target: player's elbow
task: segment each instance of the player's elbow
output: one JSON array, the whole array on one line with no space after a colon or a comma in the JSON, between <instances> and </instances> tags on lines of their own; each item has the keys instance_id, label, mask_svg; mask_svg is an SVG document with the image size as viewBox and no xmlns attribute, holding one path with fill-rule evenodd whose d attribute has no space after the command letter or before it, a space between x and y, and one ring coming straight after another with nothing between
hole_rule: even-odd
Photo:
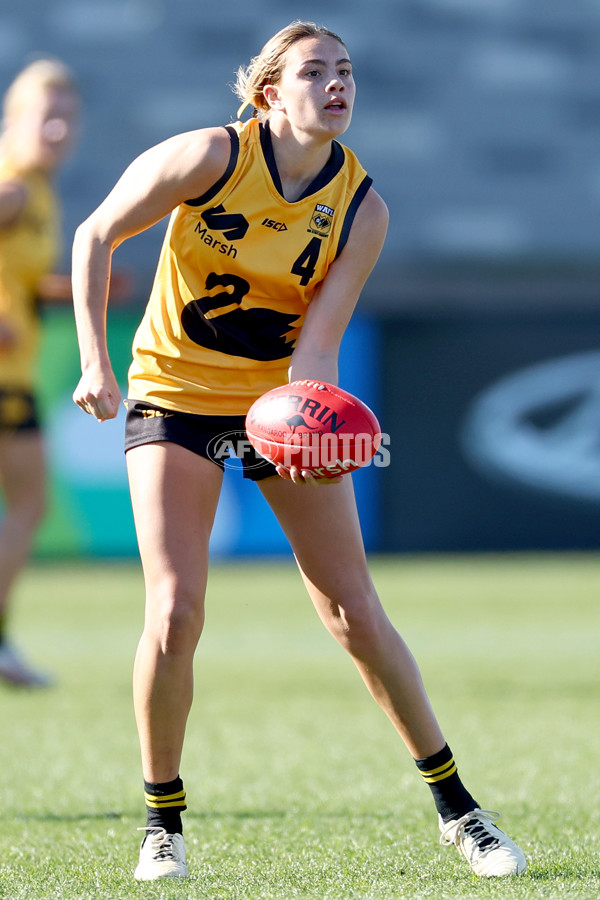
<instances>
[{"instance_id":1,"label":"player's elbow","mask_svg":"<svg viewBox=\"0 0 600 900\"><path fill-rule=\"evenodd\" d=\"M114 248L114 242L110 235L105 232L101 227L96 218L92 215L78 226L74 234L73 247L73 255L74 259L78 258L91 257L99 252L111 255Z\"/></svg>"}]
</instances>

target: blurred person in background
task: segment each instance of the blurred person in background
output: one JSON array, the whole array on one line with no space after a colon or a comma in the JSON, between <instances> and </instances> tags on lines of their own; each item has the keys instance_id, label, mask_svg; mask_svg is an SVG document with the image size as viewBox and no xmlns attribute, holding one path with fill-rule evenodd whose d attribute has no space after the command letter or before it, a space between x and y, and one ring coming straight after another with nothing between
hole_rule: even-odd
<instances>
[{"instance_id":1,"label":"blurred person in background","mask_svg":"<svg viewBox=\"0 0 600 900\"><path fill-rule=\"evenodd\" d=\"M51 679L28 664L7 637L7 615L12 586L29 557L32 541L45 512L46 468L40 418L35 395L35 372L39 343L39 307L43 301L67 301L71 299L70 276L52 272L61 254L61 227L60 206L54 181L58 169L66 159L76 139L80 114L80 98L75 79L68 67L57 59L44 58L34 61L21 70L4 95L2 132L0 136L0 482L3 504L0 528L0 680L22 686L46 686Z\"/></svg>"},{"instance_id":2,"label":"blurred person in background","mask_svg":"<svg viewBox=\"0 0 600 900\"><path fill-rule=\"evenodd\" d=\"M0 680L22 686L47 686L51 679L28 664L7 636L7 614L13 583L28 559L33 539L46 509L46 469L42 431L35 391L36 368L39 346L40 307L45 303L72 302L71 276L53 271L62 253L61 204L55 186L56 173L71 152L79 132L81 100L75 76L64 62L48 57L35 60L21 70L5 92L0 140L0 485L4 507L0 521ZM110 284L110 300L122 300L130 297L132 281L128 271L114 271Z\"/></svg>"}]
</instances>

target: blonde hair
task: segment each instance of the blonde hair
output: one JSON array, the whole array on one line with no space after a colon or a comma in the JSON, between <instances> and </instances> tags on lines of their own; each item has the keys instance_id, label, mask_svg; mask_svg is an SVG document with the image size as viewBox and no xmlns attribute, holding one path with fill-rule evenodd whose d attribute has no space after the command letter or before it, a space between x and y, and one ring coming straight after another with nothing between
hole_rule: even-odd
<instances>
[{"instance_id":1,"label":"blonde hair","mask_svg":"<svg viewBox=\"0 0 600 900\"><path fill-rule=\"evenodd\" d=\"M79 92L76 80L70 68L60 60L48 57L35 60L20 71L6 91L3 100L3 116L4 122L19 113L22 108L27 104L32 91L38 91L52 88L69 90L78 96Z\"/></svg>"},{"instance_id":2,"label":"blonde hair","mask_svg":"<svg viewBox=\"0 0 600 900\"><path fill-rule=\"evenodd\" d=\"M296 20L275 34L264 46L258 55L252 58L248 66L238 68L233 90L242 103L237 113L239 119L247 107L252 106L254 110L254 115L261 119L266 119L269 108L262 89L268 84L277 84L280 80L285 61L285 55L292 45L301 39L323 35L332 37L345 47L343 40L335 33L324 27L308 21Z\"/></svg>"},{"instance_id":3,"label":"blonde hair","mask_svg":"<svg viewBox=\"0 0 600 900\"><path fill-rule=\"evenodd\" d=\"M70 68L60 60L49 57L37 59L26 66L19 72L5 92L2 104L2 119L0 133L0 157L13 158L18 151L12 146L13 142L9 123L26 110L32 99L44 91L59 90L68 91L79 100L80 94L75 77Z\"/></svg>"}]
</instances>

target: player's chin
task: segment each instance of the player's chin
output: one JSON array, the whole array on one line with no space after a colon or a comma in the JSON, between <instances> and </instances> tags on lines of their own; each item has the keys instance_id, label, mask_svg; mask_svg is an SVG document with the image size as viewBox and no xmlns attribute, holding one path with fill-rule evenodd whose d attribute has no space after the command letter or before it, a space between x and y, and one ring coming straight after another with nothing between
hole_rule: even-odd
<instances>
[{"instance_id":1,"label":"player's chin","mask_svg":"<svg viewBox=\"0 0 600 900\"><path fill-rule=\"evenodd\" d=\"M335 138L346 132L350 124L351 119L349 115L345 115L343 116L337 116L329 118L327 122L327 129L330 137Z\"/></svg>"}]
</instances>

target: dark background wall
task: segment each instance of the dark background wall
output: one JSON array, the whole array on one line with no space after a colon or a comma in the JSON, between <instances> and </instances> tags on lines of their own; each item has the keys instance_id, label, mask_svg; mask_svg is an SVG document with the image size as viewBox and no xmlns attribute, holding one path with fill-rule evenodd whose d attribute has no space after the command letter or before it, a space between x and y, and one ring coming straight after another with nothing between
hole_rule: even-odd
<instances>
[{"instance_id":1,"label":"dark background wall","mask_svg":"<svg viewBox=\"0 0 600 900\"><path fill-rule=\"evenodd\" d=\"M567 303L542 310L528 308L451 310L390 317L383 322L382 417L390 432L392 465L380 471L382 482L382 549L393 551L438 551L597 548L600 538L600 405L597 399L600 386L600 311L596 308L577 309Z\"/></svg>"}]
</instances>

